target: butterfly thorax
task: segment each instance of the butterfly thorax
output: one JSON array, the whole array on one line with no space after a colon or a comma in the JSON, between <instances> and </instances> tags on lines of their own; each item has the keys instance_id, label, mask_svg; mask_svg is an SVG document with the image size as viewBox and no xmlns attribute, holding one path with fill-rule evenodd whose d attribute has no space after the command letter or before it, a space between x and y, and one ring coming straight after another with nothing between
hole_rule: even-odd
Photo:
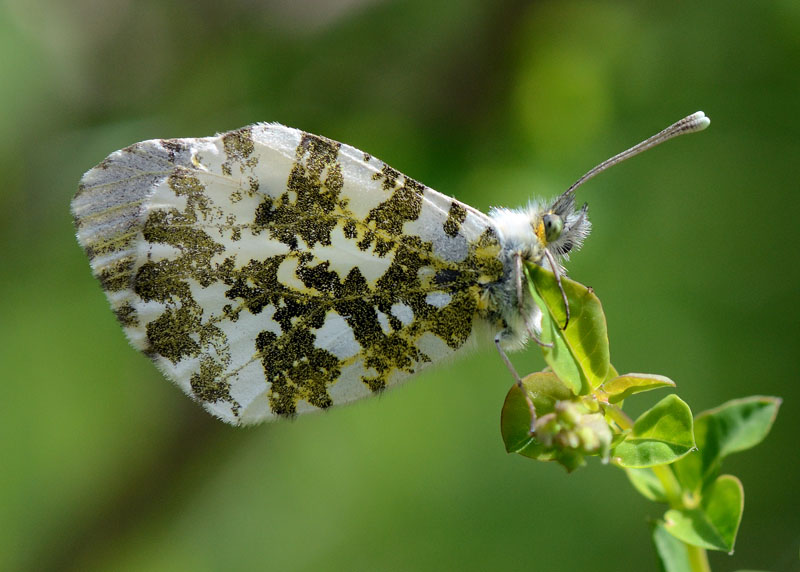
<instances>
[{"instance_id":1,"label":"butterfly thorax","mask_svg":"<svg viewBox=\"0 0 800 572\"><path fill-rule=\"evenodd\" d=\"M541 330L541 312L534 302L522 275L523 265L532 263L546 267L556 266L551 270L564 273L560 261L567 258L570 251L579 248L590 229L590 224L586 216L586 205L575 212L572 196L561 196L551 205L533 202L523 209L494 208L489 214L495 226L500 244L499 257L504 267L504 278L491 287L490 295L494 303L494 309L503 319L503 328L500 334L501 345L506 349L513 350L522 348L530 336Z\"/></svg>"}]
</instances>

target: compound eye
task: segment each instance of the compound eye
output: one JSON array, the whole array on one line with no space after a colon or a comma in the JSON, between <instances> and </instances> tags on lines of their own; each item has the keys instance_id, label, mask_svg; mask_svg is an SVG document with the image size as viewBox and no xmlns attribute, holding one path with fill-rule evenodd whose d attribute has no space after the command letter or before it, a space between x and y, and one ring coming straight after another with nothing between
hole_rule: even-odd
<instances>
[{"instance_id":1,"label":"compound eye","mask_svg":"<svg viewBox=\"0 0 800 572\"><path fill-rule=\"evenodd\" d=\"M560 237L563 230L563 220L559 215L552 213L548 213L543 216L542 220L544 227L546 240L548 243L556 241Z\"/></svg>"}]
</instances>

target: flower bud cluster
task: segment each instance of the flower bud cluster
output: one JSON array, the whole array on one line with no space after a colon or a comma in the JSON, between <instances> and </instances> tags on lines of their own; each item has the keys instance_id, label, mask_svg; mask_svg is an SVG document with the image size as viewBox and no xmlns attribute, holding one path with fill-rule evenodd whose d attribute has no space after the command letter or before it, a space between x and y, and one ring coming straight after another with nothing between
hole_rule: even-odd
<instances>
[{"instance_id":1,"label":"flower bud cluster","mask_svg":"<svg viewBox=\"0 0 800 572\"><path fill-rule=\"evenodd\" d=\"M538 418L535 424L535 438L546 447L564 451L568 450L584 454L599 454L606 459L610 447L613 434L602 413L595 411L581 400L563 400L555 403L554 410Z\"/></svg>"}]
</instances>

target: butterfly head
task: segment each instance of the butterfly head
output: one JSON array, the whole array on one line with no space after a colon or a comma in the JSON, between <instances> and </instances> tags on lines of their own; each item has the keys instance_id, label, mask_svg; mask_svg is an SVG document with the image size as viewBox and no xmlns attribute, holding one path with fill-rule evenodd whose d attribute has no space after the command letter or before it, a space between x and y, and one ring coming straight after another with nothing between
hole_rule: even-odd
<instances>
[{"instance_id":1,"label":"butterfly head","mask_svg":"<svg viewBox=\"0 0 800 572\"><path fill-rule=\"evenodd\" d=\"M587 216L588 205L584 203L581 207L576 209L573 194L560 196L547 207L531 213L532 217L531 222L535 235L542 246L549 250L551 254L558 256L566 256L570 251L579 249L585 238L590 232L591 226Z\"/></svg>"}]
</instances>

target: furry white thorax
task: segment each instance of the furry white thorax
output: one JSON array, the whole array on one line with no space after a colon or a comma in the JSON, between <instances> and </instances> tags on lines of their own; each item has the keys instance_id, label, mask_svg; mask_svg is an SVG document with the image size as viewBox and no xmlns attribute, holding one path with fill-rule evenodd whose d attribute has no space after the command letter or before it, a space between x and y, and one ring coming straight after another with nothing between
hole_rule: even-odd
<instances>
[{"instance_id":1,"label":"furry white thorax","mask_svg":"<svg viewBox=\"0 0 800 572\"><path fill-rule=\"evenodd\" d=\"M495 224L504 252L515 253L520 253L524 260L540 263L545 246L534 233L535 226L539 221L545 211L545 207L538 203L530 203L527 207L514 209L495 207L490 210L489 215Z\"/></svg>"},{"instance_id":2,"label":"furry white thorax","mask_svg":"<svg viewBox=\"0 0 800 572\"><path fill-rule=\"evenodd\" d=\"M504 267L504 280L491 293L497 308L506 325L505 329L499 334L502 347L506 350L511 351L522 349L528 340L530 331L538 333L541 329L541 311L534 302L526 286L522 292L522 300L518 300L517 286L518 276L517 256L540 264L543 255L544 246L534 232L535 225L541 217L542 207L538 204L532 203L526 208L511 209L503 207L497 207L490 210L489 215L494 223L501 246L500 257Z\"/></svg>"},{"instance_id":3,"label":"furry white thorax","mask_svg":"<svg viewBox=\"0 0 800 572\"><path fill-rule=\"evenodd\" d=\"M504 281L496 285L491 294L496 308L507 325L499 335L501 345L504 349L512 351L523 348L531 334L538 334L541 330L541 311L530 295L524 276L518 276L521 270L518 258L523 262L538 264L562 275L566 272L559 262L568 259L569 251L579 249L591 226L586 215L586 205L576 211L573 197L561 195L551 205L533 200L525 207L514 209L499 207L490 210L489 215L493 222L501 245L500 257L504 267ZM557 214L565 224L559 238L547 243L541 233L537 234L535 230L541 224L545 214ZM518 297L518 284L522 281L522 298ZM556 261L556 268L551 268L549 259ZM545 250L552 255L547 258Z\"/></svg>"}]
</instances>

